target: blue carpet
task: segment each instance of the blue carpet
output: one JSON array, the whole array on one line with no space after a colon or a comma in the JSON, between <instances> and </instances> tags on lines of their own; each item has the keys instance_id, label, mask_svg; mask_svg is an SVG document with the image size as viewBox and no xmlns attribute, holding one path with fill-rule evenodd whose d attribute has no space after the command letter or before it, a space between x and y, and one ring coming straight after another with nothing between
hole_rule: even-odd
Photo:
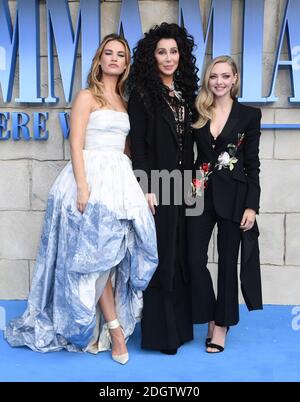
<instances>
[{"instance_id":1,"label":"blue carpet","mask_svg":"<svg viewBox=\"0 0 300 402\"><path fill-rule=\"evenodd\" d=\"M168 356L155 352L140 350L140 327L138 326L134 335L129 339L128 346L131 361L125 366L119 365L111 360L109 352L104 352L97 355L68 353L64 351L45 354L36 353L27 348L11 348L3 338L3 331L0 335L0 381L63 381L74 382L89 381L104 382L159 381L182 382L215 381L219 382L230 381L265 381L269 382L300 381L300 331L295 324L293 330L292 323L294 318L294 324L300 323L300 318L292 313L293 306L265 306L265 310L249 313L244 306L240 306L240 319L239 326L231 328L227 338L226 348L224 353L213 355L205 353L204 342L206 331L206 325L195 325L195 340L184 345L175 356ZM24 311L27 302L19 301L0 301L0 316L6 315L6 322Z\"/></svg>"}]
</instances>

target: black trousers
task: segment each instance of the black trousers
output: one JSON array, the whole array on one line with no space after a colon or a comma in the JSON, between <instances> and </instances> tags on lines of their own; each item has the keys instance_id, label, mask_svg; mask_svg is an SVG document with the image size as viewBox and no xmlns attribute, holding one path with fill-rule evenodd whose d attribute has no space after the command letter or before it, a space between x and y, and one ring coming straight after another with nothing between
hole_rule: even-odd
<instances>
[{"instance_id":1,"label":"black trousers","mask_svg":"<svg viewBox=\"0 0 300 402\"><path fill-rule=\"evenodd\" d=\"M213 207L203 211L203 215L187 218L187 244L188 266L190 271L192 292L192 310L194 323L205 323L214 320L217 326L227 326L236 325L239 320L238 289L237 264L241 237L241 231L239 224L223 218L217 215ZM216 223L218 228L217 246L219 255L218 262L218 274L217 297L215 297L211 276L207 267L209 242Z\"/></svg>"}]
</instances>

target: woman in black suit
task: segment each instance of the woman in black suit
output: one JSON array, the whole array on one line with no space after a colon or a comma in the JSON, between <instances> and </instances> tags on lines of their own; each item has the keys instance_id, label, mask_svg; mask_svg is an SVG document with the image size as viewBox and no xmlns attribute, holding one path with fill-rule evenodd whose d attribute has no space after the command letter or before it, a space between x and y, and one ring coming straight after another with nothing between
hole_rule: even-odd
<instances>
[{"instance_id":1,"label":"woman in black suit","mask_svg":"<svg viewBox=\"0 0 300 402\"><path fill-rule=\"evenodd\" d=\"M172 172L176 170L181 175L185 169L192 170L194 158L193 153L192 118L197 88L197 69L195 65L195 58L192 54L194 46L193 38L187 34L186 30L175 24L164 23L151 29L138 44L134 52L130 85L131 93L128 106L131 129L130 134L133 168L146 172L148 179L148 188L144 190L155 219L157 234L159 265L148 287L144 293L144 305L142 323L142 348L156 350L169 354L175 354L179 346L193 338L193 328L190 297L190 288L187 282L185 249L185 210L183 205L176 205L174 189L160 183L159 197L151 187L151 172ZM167 206L163 201L161 191L170 191L170 201Z\"/></svg>"},{"instance_id":2,"label":"woman in black suit","mask_svg":"<svg viewBox=\"0 0 300 402\"><path fill-rule=\"evenodd\" d=\"M239 75L236 64L232 58L227 56L220 56L213 60L206 69L203 84L196 101L196 107L199 113L197 121L194 125L198 154L195 167L200 175L194 187L194 196L200 196L204 191L204 213L195 217L188 217L187 229L188 261L191 276L193 317L194 323L209 323L206 343L208 353L223 352L226 334L230 326L237 324L239 320L237 267L239 248L241 243L241 283L243 295L249 310L262 309L258 240L258 230L255 217L259 210L260 187L259 180L260 165L259 157L260 124L261 110L240 104L235 98L239 89ZM218 275L217 298L215 298L211 277L207 267L207 254L209 242L216 223L218 228Z\"/></svg>"}]
</instances>

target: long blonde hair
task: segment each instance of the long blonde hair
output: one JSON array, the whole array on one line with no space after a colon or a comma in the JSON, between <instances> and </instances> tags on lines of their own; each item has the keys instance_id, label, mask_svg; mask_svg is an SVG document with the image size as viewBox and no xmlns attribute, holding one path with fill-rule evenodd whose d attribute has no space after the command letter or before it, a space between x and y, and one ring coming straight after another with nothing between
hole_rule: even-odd
<instances>
[{"instance_id":1,"label":"long blonde hair","mask_svg":"<svg viewBox=\"0 0 300 402\"><path fill-rule=\"evenodd\" d=\"M126 81L129 75L130 67L130 51L129 46L126 39L116 34L110 34L105 37L102 41L94 56L89 74L87 79L88 87L92 94L98 102L100 107L108 106L108 103L104 95L103 83L101 82L102 76L102 70L99 61L101 57L105 47L110 41L117 41L123 44L125 49L126 68L119 78L117 84L117 90L118 94L122 97L124 96L125 86Z\"/></svg>"},{"instance_id":2,"label":"long blonde hair","mask_svg":"<svg viewBox=\"0 0 300 402\"><path fill-rule=\"evenodd\" d=\"M199 114L198 119L193 125L194 128L200 128L206 125L208 120L212 119L213 115L214 101L214 96L210 89L208 84L212 69L218 63L228 63L231 67L234 75L237 75L237 79L230 92L231 97L234 99L237 95L239 90L240 82L240 78L237 66L234 60L230 56L224 55L226 56L219 56L210 61L206 69L204 74L203 83L199 93L196 99L196 108Z\"/></svg>"}]
</instances>

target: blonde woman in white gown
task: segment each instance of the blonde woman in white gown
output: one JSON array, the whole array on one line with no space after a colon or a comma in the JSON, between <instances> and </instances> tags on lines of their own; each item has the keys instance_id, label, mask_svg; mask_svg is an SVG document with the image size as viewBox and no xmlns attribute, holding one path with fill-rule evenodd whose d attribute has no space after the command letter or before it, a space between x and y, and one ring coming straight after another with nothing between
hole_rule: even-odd
<instances>
[{"instance_id":1,"label":"blonde woman in white gown","mask_svg":"<svg viewBox=\"0 0 300 402\"><path fill-rule=\"evenodd\" d=\"M124 152L126 140L130 127L125 104L123 100L124 85L130 69L130 52L126 41L116 35L110 35L103 40L95 55L88 80L88 89L80 91L75 98L71 114L71 124L70 141L72 162L68 163L56 180L50 191L32 285L27 308L23 316L10 322L6 330L6 338L12 346L28 346L33 350L42 352L55 351L65 348L70 351L87 351L95 354L101 351L112 349L112 359L125 365L129 358L125 340L133 333L137 321L141 319L142 301L142 292L147 286L157 266L157 252L154 220L143 193L133 173L130 160Z\"/></svg>"}]
</instances>

